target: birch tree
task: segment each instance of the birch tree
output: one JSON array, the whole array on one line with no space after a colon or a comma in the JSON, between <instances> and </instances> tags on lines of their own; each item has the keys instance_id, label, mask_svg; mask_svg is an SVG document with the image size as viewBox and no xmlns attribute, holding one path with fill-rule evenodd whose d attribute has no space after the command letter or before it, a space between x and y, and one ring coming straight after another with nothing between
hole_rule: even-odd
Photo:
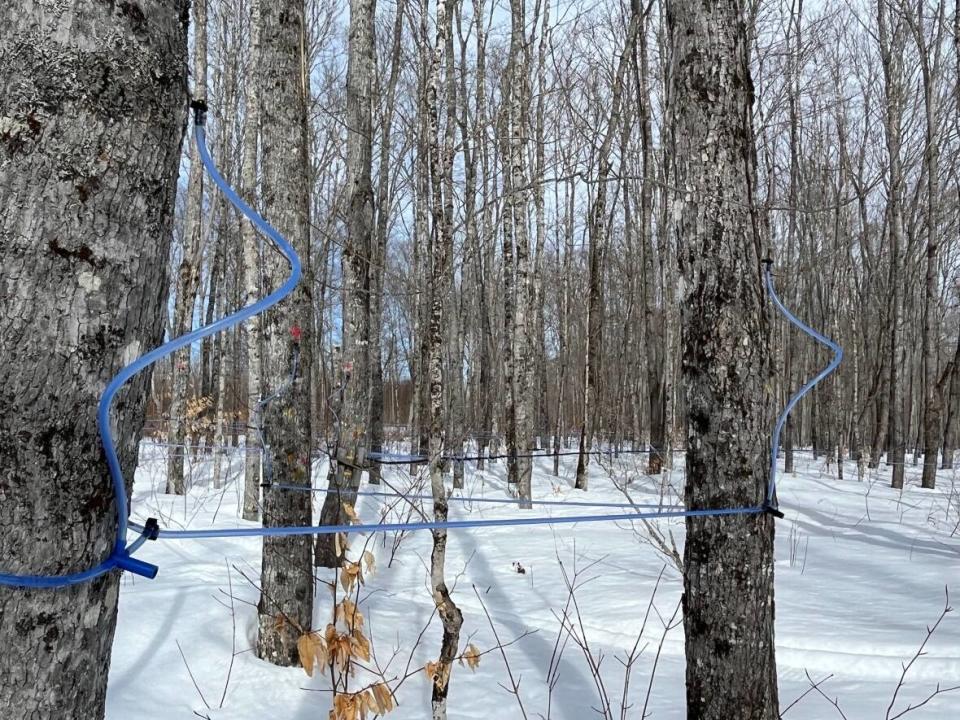
<instances>
[{"instance_id":1,"label":"birch tree","mask_svg":"<svg viewBox=\"0 0 960 720\"><path fill-rule=\"evenodd\" d=\"M449 221L452 215L453 197L443 193L444 179L453 172L453 135L451 131L441 136L439 125L439 96L440 74L452 29L452 15L445 0L436 0L436 34L426 89L426 111L429 123L432 208L432 227L434 238L430 260L432 289L427 342L429 365L430 422L429 427L429 473L435 521L444 522L448 520L448 507L441 466L441 456L444 441L443 412L444 383L443 370L444 306L450 282L449 265L452 253L452 229ZM450 595L444 576L446 553L447 531L443 528L431 530L432 546L430 569L431 590L442 625L442 639L437 670L433 678L431 703L433 720L446 720L448 688L454 660L457 654L460 629L463 622L462 614ZM454 102L449 96L446 102Z\"/></svg>"}]
</instances>

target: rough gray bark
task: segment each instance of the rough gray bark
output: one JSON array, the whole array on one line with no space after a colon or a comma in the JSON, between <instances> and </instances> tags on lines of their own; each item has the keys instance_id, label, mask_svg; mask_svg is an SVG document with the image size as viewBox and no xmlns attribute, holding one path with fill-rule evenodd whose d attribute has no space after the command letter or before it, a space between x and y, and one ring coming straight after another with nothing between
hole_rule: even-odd
<instances>
[{"instance_id":1,"label":"rough gray bark","mask_svg":"<svg viewBox=\"0 0 960 720\"><path fill-rule=\"evenodd\" d=\"M350 6L350 34L347 76L347 177L348 209L347 238L343 252L344 303L343 340L343 369L347 380L340 416L339 441L347 463L354 462L360 449L369 449L369 427L371 403L369 342L370 324L370 258L373 251L373 193L371 172L372 154L372 116L371 97L374 68L373 45L373 24L375 5L374 0L352 0ZM321 513L321 524L343 524L349 521L342 504L354 503L362 472L349 464L341 472L331 474L329 480L338 490L326 494ZM316 564L334 568L339 562L334 535L319 535L316 542Z\"/></svg>"},{"instance_id":2,"label":"rough gray bark","mask_svg":"<svg viewBox=\"0 0 960 720\"><path fill-rule=\"evenodd\" d=\"M944 372L944 383L947 390L946 415L944 431L944 437L942 453L942 469L952 469L954 465L954 455L958 442L958 429L960 414L960 332L959 330L955 353Z\"/></svg>"},{"instance_id":3,"label":"rough gray bark","mask_svg":"<svg viewBox=\"0 0 960 720\"><path fill-rule=\"evenodd\" d=\"M0 566L7 573L58 575L82 570L101 562L112 549L116 525L113 495L95 420L97 403L110 378L123 366L162 341L167 297L166 271L185 106L187 2L179 0L142 0L124 5L84 1L37 0L28 4L6 3L0 11L0 353ZM0 636L10 639L0 658L0 716L37 719L102 718L116 613L119 575L114 572L90 582L59 590L24 590L0 586ZM132 480L150 371L137 376L119 396L114 417L121 463L127 478Z\"/></svg>"},{"instance_id":4,"label":"rough gray bark","mask_svg":"<svg viewBox=\"0 0 960 720\"><path fill-rule=\"evenodd\" d=\"M279 0L261 4L261 65L263 76L271 79L262 86L262 144L264 217L292 244L304 263L305 277L290 298L268 313L262 325L265 351L262 370L266 397L279 393L264 409L265 455L269 455L272 482L311 485L311 408L310 377L312 338L309 269L309 192L310 184L307 130L307 102L310 83L306 72L304 0ZM314 583L312 571L310 537L264 537L257 649L257 656L278 665L295 665L299 663L297 639L311 628ZM267 488L264 494L263 519L264 526L310 525L312 510L310 493ZM275 251L265 258L266 281L274 288L290 274L286 263Z\"/></svg>"},{"instance_id":5,"label":"rough gray bark","mask_svg":"<svg viewBox=\"0 0 960 720\"><path fill-rule=\"evenodd\" d=\"M177 273L172 337L177 337L185 334L191 330L200 281L203 244L203 169L195 144L190 144L190 171L187 190L182 257ZM185 493L184 470L184 458L188 453L184 419L186 408L191 365L190 346L175 351L173 358L173 384L169 417L168 445L169 459L167 473L166 492L172 494ZM194 55L192 73L193 82L192 95L195 100L205 102L207 97L207 0L195 0L192 4L194 35Z\"/></svg>"},{"instance_id":6,"label":"rough gray bark","mask_svg":"<svg viewBox=\"0 0 960 720\"><path fill-rule=\"evenodd\" d=\"M693 0L674 0L667 15L672 47L671 88L675 157L674 186L685 190L675 201L681 282L682 374L687 401L688 434L685 497L686 507L699 509L755 506L763 502L768 478L771 359L762 280L760 240L751 207L756 162L751 117L753 86L749 68L747 2L736 0L707 5ZM773 517L761 514L729 517L688 518L684 558L684 618L687 673L687 717L691 720L773 720L779 716L774 652Z\"/></svg>"}]
</instances>

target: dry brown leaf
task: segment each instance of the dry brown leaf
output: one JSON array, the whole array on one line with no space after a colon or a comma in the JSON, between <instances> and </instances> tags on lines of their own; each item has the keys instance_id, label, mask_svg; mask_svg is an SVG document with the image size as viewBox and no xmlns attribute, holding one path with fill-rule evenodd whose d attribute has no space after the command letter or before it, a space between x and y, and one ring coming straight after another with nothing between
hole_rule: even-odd
<instances>
[{"instance_id":1,"label":"dry brown leaf","mask_svg":"<svg viewBox=\"0 0 960 720\"><path fill-rule=\"evenodd\" d=\"M314 668L324 666L327 661L327 651L326 644L323 638L315 632L303 634L298 640L298 650L301 664L306 672L308 676L312 677Z\"/></svg>"},{"instance_id":2,"label":"dry brown leaf","mask_svg":"<svg viewBox=\"0 0 960 720\"><path fill-rule=\"evenodd\" d=\"M348 539L346 533L335 533L335 554L339 557L343 557L349 549Z\"/></svg>"},{"instance_id":3,"label":"dry brown leaf","mask_svg":"<svg viewBox=\"0 0 960 720\"><path fill-rule=\"evenodd\" d=\"M359 579L362 584L362 578L360 565L346 560L340 570L340 581L344 591L349 594L354 584Z\"/></svg>"},{"instance_id":4,"label":"dry brown leaf","mask_svg":"<svg viewBox=\"0 0 960 720\"><path fill-rule=\"evenodd\" d=\"M435 685L439 687L446 685L449 677L451 666L438 661L436 662L428 662L424 667L425 672Z\"/></svg>"},{"instance_id":5,"label":"dry brown leaf","mask_svg":"<svg viewBox=\"0 0 960 720\"><path fill-rule=\"evenodd\" d=\"M346 502L342 502L342 507L345 514L350 522L359 522L359 517L352 504Z\"/></svg>"},{"instance_id":6,"label":"dry brown leaf","mask_svg":"<svg viewBox=\"0 0 960 720\"><path fill-rule=\"evenodd\" d=\"M460 659L462 665L464 661L472 671L478 667L480 660L480 651L472 644L468 644Z\"/></svg>"},{"instance_id":7,"label":"dry brown leaf","mask_svg":"<svg viewBox=\"0 0 960 720\"><path fill-rule=\"evenodd\" d=\"M349 598L345 598L336 608L336 622L342 622L349 630L353 630L364 627L364 617L357 607Z\"/></svg>"},{"instance_id":8,"label":"dry brown leaf","mask_svg":"<svg viewBox=\"0 0 960 720\"><path fill-rule=\"evenodd\" d=\"M350 636L351 651L353 655L365 661L370 661L370 645L368 639L359 630L355 630Z\"/></svg>"},{"instance_id":9,"label":"dry brown leaf","mask_svg":"<svg viewBox=\"0 0 960 720\"><path fill-rule=\"evenodd\" d=\"M372 575L375 571L375 558L372 552L365 550L362 556L362 560L365 574Z\"/></svg>"},{"instance_id":10,"label":"dry brown leaf","mask_svg":"<svg viewBox=\"0 0 960 720\"><path fill-rule=\"evenodd\" d=\"M366 716L366 709L362 700L359 695L353 694L339 694L334 697L334 703L329 715L330 720L363 720Z\"/></svg>"},{"instance_id":11,"label":"dry brown leaf","mask_svg":"<svg viewBox=\"0 0 960 720\"><path fill-rule=\"evenodd\" d=\"M382 682L375 685L371 688L371 695L375 705L372 709L375 712L382 715L394 709L395 704L392 692L387 684Z\"/></svg>"},{"instance_id":12,"label":"dry brown leaf","mask_svg":"<svg viewBox=\"0 0 960 720\"><path fill-rule=\"evenodd\" d=\"M336 669L342 672L348 667L352 652L351 638L348 635L339 633L334 624L328 624L325 635L327 656L331 659Z\"/></svg>"}]
</instances>

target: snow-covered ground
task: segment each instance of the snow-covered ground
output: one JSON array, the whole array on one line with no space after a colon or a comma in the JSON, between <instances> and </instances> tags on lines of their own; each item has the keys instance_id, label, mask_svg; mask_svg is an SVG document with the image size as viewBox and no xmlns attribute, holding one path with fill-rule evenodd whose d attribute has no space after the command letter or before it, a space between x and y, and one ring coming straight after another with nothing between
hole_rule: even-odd
<instances>
[{"instance_id":1,"label":"snow-covered ground","mask_svg":"<svg viewBox=\"0 0 960 720\"><path fill-rule=\"evenodd\" d=\"M846 464L844 481L836 480L836 467L798 452L797 474L780 477L779 497L787 519L778 521L776 547L776 644L782 710L811 688L808 676L838 705L848 719L890 720L940 687L960 685L960 611L947 615L907 675L892 710L887 711L903 670L944 608L946 586L960 597L960 482L951 470L941 472L935 492L918 489L919 467L907 467L908 487L902 494L889 488L889 467L858 483L854 463ZM563 576L579 572L576 598L586 640L596 660L613 718L642 716L668 720L684 718L683 627L663 632L679 601L683 582L668 558L652 543L642 522L451 530L446 573L464 617L460 647L471 641L481 652L497 646L479 598L494 620L527 716L572 720L594 717L604 702L583 651L571 640L557 640L568 592ZM326 717L331 703L328 680L260 662L252 652L258 591L249 582L259 580L260 540L259 539L149 542L138 555L161 566L155 581L124 576L109 685L107 717L112 720L192 718L315 720ZM395 535L373 536L367 547L376 554L377 570L364 587L361 606L376 656L388 679L400 677L436 658L441 630L427 584L430 534L407 533L394 553ZM163 466L156 448L144 446L134 489L133 516L160 516L162 527L238 526L237 457L224 490L212 490L206 464L195 467L195 485L186 499L163 495ZM636 502L655 501L664 488L642 474L641 457L624 456L609 472L592 462L589 493L572 490L576 457L564 458L560 478L551 477L552 459L535 461L535 498L624 502L614 481L631 480L628 489ZM450 718L523 718L499 650L484 655L475 671L455 665L448 702ZM403 681L395 693L400 705L387 717L398 720L429 717L430 681L420 672ZM507 498L503 463L478 473L468 463L464 495ZM783 715L788 720L842 718L829 700L813 690ZM905 716L914 720L960 719L960 691L941 695ZM520 511L510 506L452 502L450 518L515 516ZM634 646L661 571L661 578L631 672L626 714L621 714L625 658ZM357 506L363 521L378 522L385 500L363 497ZM330 593L320 585L314 626L328 623ZM659 530L672 532L682 552L683 520L657 521ZM406 489L416 482L399 468L384 475L391 485ZM533 510L538 515L574 515L595 509L552 507ZM667 481L682 487L682 468ZM318 464L314 475L322 484L326 467ZM651 688L651 672L662 638L663 642ZM365 538L353 538L352 548L359 549ZM389 517L406 519L396 508Z\"/></svg>"}]
</instances>

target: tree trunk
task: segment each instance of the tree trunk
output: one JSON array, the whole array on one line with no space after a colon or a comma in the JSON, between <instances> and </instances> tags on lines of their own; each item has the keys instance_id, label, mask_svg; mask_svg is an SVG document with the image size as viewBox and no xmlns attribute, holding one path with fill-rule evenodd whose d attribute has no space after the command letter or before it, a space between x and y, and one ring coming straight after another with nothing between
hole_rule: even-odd
<instances>
[{"instance_id":1,"label":"tree trunk","mask_svg":"<svg viewBox=\"0 0 960 720\"><path fill-rule=\"evenodd\" d=\"M114 373L163 339L168 285L166 274L185 109L187 2L176 0L140 0L131 12L111 3L36 1L30 4L6 3L0 13L0 73L5 87L0 103L0 256L5 270L0 275L0 515L0 564L4 573L58 575L93 567L109 554L115 541L116 513L95 419L99 398ZM102 718L117 608L119 573L113 572L89 582L55 590L0 587L0 635L9 640L0 659L0 715L29 718ZM131 488L151 372L147 370L122 389L113 417L121 465Z\"/></svg>"},{"instance_id":2,"label":"tree trunk","mask_svg":"<svg viewBox=\"0 0 960 720\"><path fill-rule=\"evenodd\" d=\"M445 522L448 516L447 499L441 469L441 455L443 448L443 406L444 386L443 369L444 307L449 289L452 246L452 196L444 197L443 188L453 171L453 135L449 128L442 143L439 129L438 92L440 72L451 31L452 23L445 0L437 0L436 15L436 37L426 90L426 111L429 121L431 149L430 171L432 182L432 217L435 239L432 250L431 267L432 300L430 308L427 344L428 349L430 414L429 431L429 468L435 520ZM437 674L433 677L431 705L433 720L446 720L449 683L463 619L461 611L453 601L445 582L444 573L447 532L443 528L432 530L432 547L430 573L432 595L442 624L443 630ZM454 98L448 97L446 102L453 102Z\"/></svg>"},{"instance_id":3,"label":"tree trunk","mask_svg":"<svg viewBox=\"0 0 960 720\"><path fill-rule=\"evenodd\" d=\"M535 302L529 243L529 198L527 164L527 138L529 131L528 105L529 99L528 56L525 39L525 0L511 0L511 37L509 127L509 167L511 191L505 213L510 213L516 254L516 285L514 289L518 301L514 304L513 327L507 326L507 342L513 345L513 384L514 440L510 451L520 455L515 462L517 493L521 500L520 508L530 509L532 460L529 456L534 448L534 337L535 321L533 314Z\"/></svg>"},{"instance_id":4,"label":"tree trunk","mask_svg":"<svg viewBox=\"0 0 960 720\"><path fill-rule=\"evenodd\" d=\"M390 61L390 70L383 109L383 122L381 135L376 209L376 231L371 258L370 279L370 326L369 339L371 411L371 432L370 449L375 452L382 452L384 439L383 414L383 368L381 343L384 269L392 194L390 185L391 167L392 129L395 111L396 90L402 60L401 53L402 32L406 10L406 0L401 0L396 5ZM381 466L375 462L370 467L368 477L370 484L380 484Z\"/></svg>"},{"instance_id":5,"label":"tree trunk","mask_svg":"<svg viewBox=\"0 0 960 720\"><path fill-rule=\"evenodd\" d=\"M903 322L903 289L904 285L902 257L904 249L902 132L904 93L902 64L904 45L903 21L898 19L892 28L889 23L890 15L886 0L878 0L878 29L877 33L884 76L884 107L883 122L888 158L887 220L889 227L890 263L889 276L891 288L889 322L890 347L888 428L889 438L888 464L892 465L892 488L902 488L904 483L905 447L903 379L900 375L904 369Z\"/></svg>"},{"instance_id":6,"label":"tree trunk","mask_svg":"<svg viewBox=\"0 0 960 720\"><path fill-rule=\"evenodd\" d=\"M309 86L305 48L304 0L283 0L261 4L261 66L263 76L272 80L262 86L263 194L265 217L292 244L304 264L305 277L289 299L271 311L263 326L265 352L262 366L265 396L275 396L263 409L265 459L271 471L265 481L311 486L311 414L310 371L313 345L310 296L309 227L310 178L307 133L307 105ZM259 631L256 656L275 664L289 666L300 663L296 644L301 634L311 629L314 584L311 561L311 544L309 536L264 537L260 600L258 606ZM311 493L267 488L264 495L263 522L265 526L310 525L312 513ZM265 262L265 277L272 287L278 287L290 271L274 251Z\"/></svg>"},{"instance_id":7,"label":"tree trunk","mask_svg":"<svg viewBox=\"0 0 960 720\"><path fill-rule=\"evenodd\" d=\"M349 518L343 507L344 503L354 504L362 472L355 464L361 451L369 450L369 425L371 408L369 339L370 331L370 259L373 248L372 130L373 32L374 0L352 0L350 7L350 42L347 76L347 189L349 201L347 239L343 253L344 303L343 334L343 369L345 382L338 434L338 449L343 455L344 469L329 475L336 492L327 492L320 516L321 524L346 524ZM319 535L316 540L316 562L318 566L335 567L340 561L334 535Z\"/></svg>"},{"instance_id":8,"label":"tree trunk","mask_svg":"<svg viewBox=\"0 0 960 720\"><path fill-rule=\"evenodd\" d=\"M949 388L946 405L946 417L944 431L944 440L942 454L942 469L953 469L955 450L957 446L960 414L960 331L958 331L957 345L954 356L944 373L944 385Z\"/></svg>"},{"instance_id":9,"label":"tree trunk","mask_svg":"<svg viewBox=\"0 0 960 720\"><path fill-rule=\"evenodd\" d=\"M933 47L927 42L922 3L917 3L917 17L908 19L918 46L924 102L925 126L924 160L927 178L926 215L925 221L927 246L924 291L922 340L922 361L924 404L922 423L924 458L921 486L927 489L935 489L937 464L941 438L941 420L943 400L939 390L938 375L939 343L940 337L938 264L940 238L938 221L939 209L939 129L937 116L938 90L936 85L940 62L940 50L935 37ZM945 4L941 3L933 21L942 20Z\"/></svg>"},{"instance_id":10,"label":"tree trunk","mask_svg":"<svg viewBox=\"0 0 960 720\"><path fill-rule=\"evenodd\" d=\"M671 92L676 164L672 186L686 189L676 200L677 236L683 292L681 307L683 361L682 372L687 401L688 434L685 495L686 507L693 509L751 507L763 503L768 479L771 361L760 261L761 249L756 217L752 215L755 157L751 113L753 86L750 71L746 2L707 5L691 0L676 0L668 19L672 45ZM684 617L687 672L687 717L691 720L772 720L779 716L774 648L773 516L762 514L723 517L687 517L684 556Z\"/></svg>"},{"instance_id":11,"label":"tree trunk","mask_svg":"<svg viewBox=\"0 0 960 720\"><path fill-rule=\"evenodd\" d=\"M603 261L607 228L606 213L607 183L610 173L610 155L613 141L621 121L621 112L625 75L632 59L643 12L639 0L631 0L631 14L624 48L619 57L612 92L610 115L598 155L598 173L596 195L590 209L589 224L588 316L584 384L584 404L575 487L586 491L588 485L586 470L593 437L597 404L597 389L600 371L600 358L602 353L603 295Z\"/></svg>"},{"instance_id":12,"label":"tree trunk","mask_svg":"<svg viewBox=\"0 0 960 720\"><path fill-rule=\"evenodd\" d=\"M257 314L242 326L248 361L247 417L245 443L243 519L256 520L259 516L262 452L260 432L262 387L261 371L262 316ZM252 207L256 207L257 163L260 111L260 39L261 25L260 8L261 0L250 0L250 68L245 83L246 91L245 116L242 142L241 187L245 201ZM257 234L251 222L242 216L240 226L243 251L243 275L244 305L249 306L258 300L262 293L260 279L261 262Z\"/></svg>"},{"instance_id":13,"label":"tree trunk","mask_svg":"<svg viewBox=\"0 0 960 720\"><path fill-rule=\"evenodd\" d=\"M667 443L665 384L669 369L666 365L666 333L661 333L658 338L654 331L656 323L654 259L655 247L652 225L653 191L654 176L653 171L651 101L648 80L648 54L645 22L639 31L639 56L636 69L637 99L640 123L641 154L643 165L643 180L640 197L640 254L642 264L641 281L643 304L643 325L645 340L647 388L647 399L649 404L650 434L647 474L660 474L664 465L664 453ZM667 309L665 302L660 325L665 330ZM672 278L665 278L664 289L672 282ZM669 243L669 237L663 232L662 239ZM666 217L662 214L661 221Z\"/></svg>"},{"instance_id":14,"label":"tree trunk","mask_svg":"<svg viewBox=\"0 0 960 720\"><path fill-rule=\"evenodd\" d=\"M202 258L203 212L203 169L195 144L190 143L190 170L188 182L181 261L177 273L177 278L172 337L178 337L190 331L199 287ZM191 361L189 346L178 350L173 354L173 383L169 413L169 427L167 440L169 457L167 475L166 492L170 494L185 494L184 459L188 453L184 420L189 385ZM194 27L193 100L207 101L207 0L195 0L192 5Z\"/></svg>"}]
</instances>

